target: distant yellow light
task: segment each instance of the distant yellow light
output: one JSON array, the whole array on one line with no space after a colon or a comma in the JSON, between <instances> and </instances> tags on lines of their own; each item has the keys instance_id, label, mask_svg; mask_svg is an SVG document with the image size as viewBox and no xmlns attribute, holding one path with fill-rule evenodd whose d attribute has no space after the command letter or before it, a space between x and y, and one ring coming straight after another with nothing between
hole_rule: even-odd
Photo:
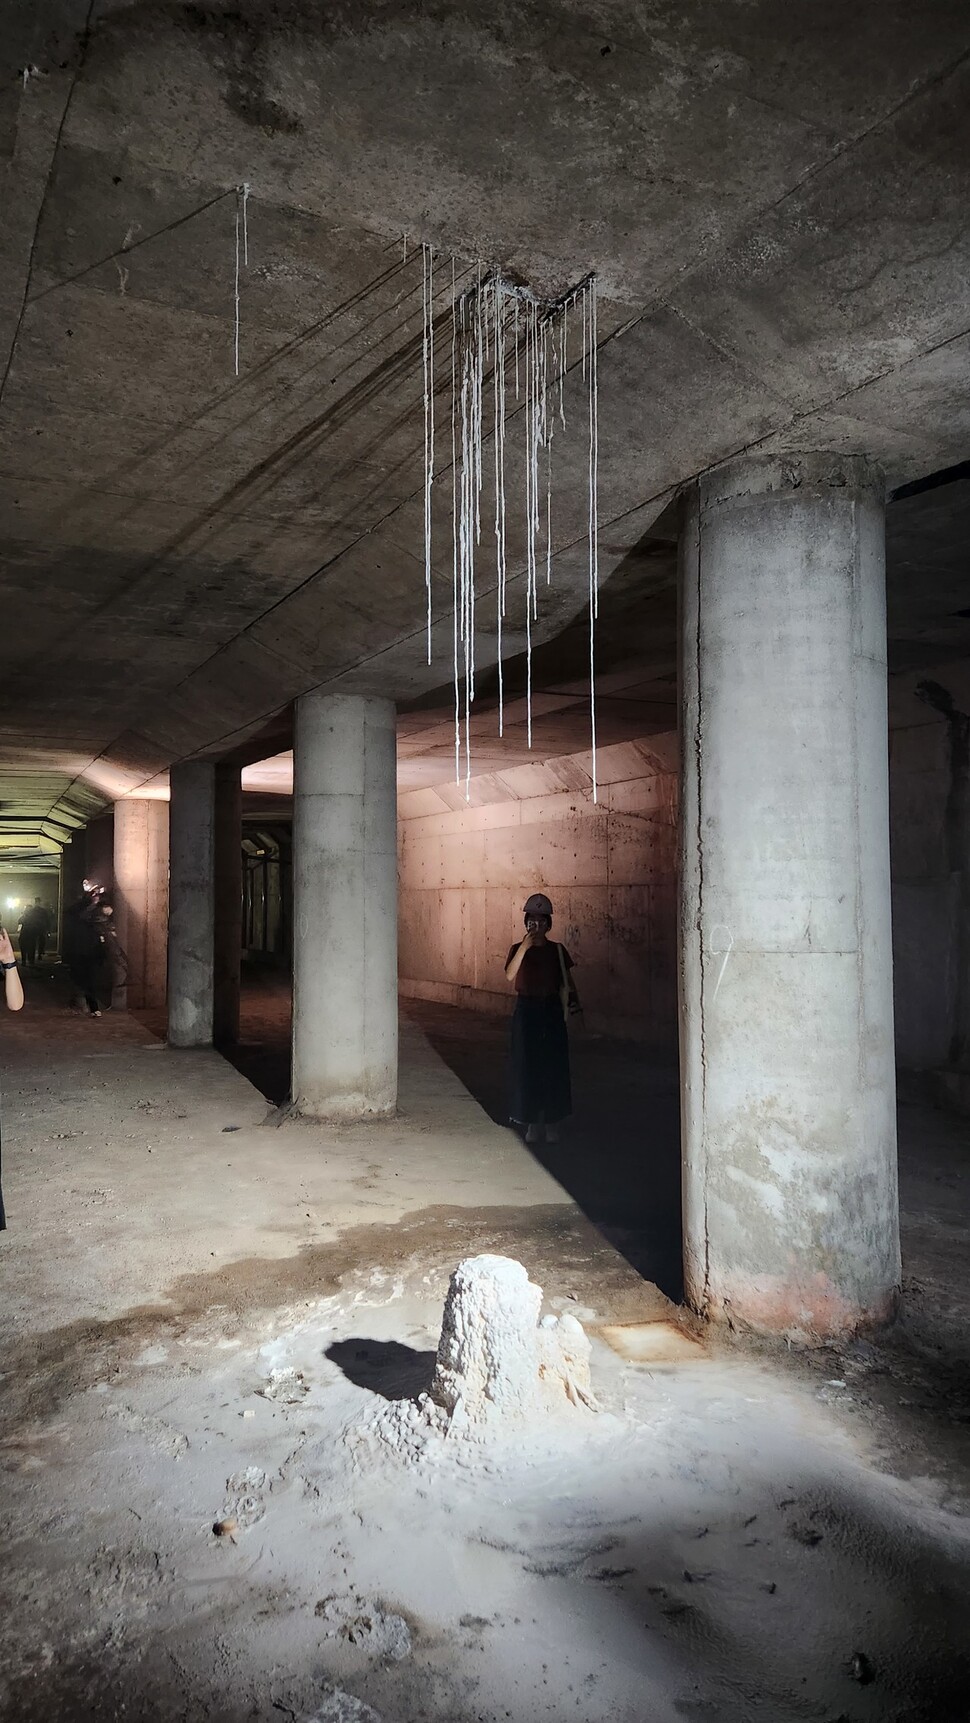
<instances>
[{"instance_id":1,"label":"distant yellow light","mask_svg":"<svg viewBox=\"0 0 970 1723\"><path fill-rule=\"evenodd\" d=\"M8 898L6 901L6 907L9 909L14 909L19 906L19 898Z\"/></svg>"}]
</instances>

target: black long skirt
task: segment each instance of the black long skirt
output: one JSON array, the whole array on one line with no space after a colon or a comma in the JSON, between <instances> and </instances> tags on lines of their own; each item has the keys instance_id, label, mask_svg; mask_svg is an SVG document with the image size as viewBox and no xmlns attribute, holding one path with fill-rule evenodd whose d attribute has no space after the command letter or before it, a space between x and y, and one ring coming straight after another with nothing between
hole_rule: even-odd
<instances>
[{"instance_id":1,"label":"black long skirt","mask_svg":"<svg viewBox=\"0 0 970 1723\"><path fill-rule=\"evenodd\" d=\"M572 1111L568 1036L560 998L530 998L520 996L517 1000L511 1024L511 1093L510 1118L523 1124L556 1123L566 1118Z\"/></svg>"}]
</instances>

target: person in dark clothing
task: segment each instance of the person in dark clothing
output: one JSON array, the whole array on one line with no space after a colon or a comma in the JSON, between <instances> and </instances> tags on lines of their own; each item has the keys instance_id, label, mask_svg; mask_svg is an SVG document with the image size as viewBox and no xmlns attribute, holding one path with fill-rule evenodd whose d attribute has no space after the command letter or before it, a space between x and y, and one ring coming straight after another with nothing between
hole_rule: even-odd
<instances>
[{"instance_id":1,"label":"person in dark clothing","mask_svg":"<svg viewBox=\"0 0 970 1723\"><path fill-rule=\"evenodd\" d=\"M94 920L101 937L112 1003L117 1003L116 995L126 987L128 976L128 964L127 955L118 938L112 905L103 901L95 911Z\"/></svg>"},{"instance_id":2,"label":"person in dark clothing","mask_svg":"<svg viewBox=\"0 0 970 1723\"><path fill-rule=\"evenodd\" d=\"M84 880L82 895L69 906L64 916L64 958L75 990L74 1007L84 1013L100 1017L101 1011L97 990L99 972L104 958L104 943L98 920L104 888Z\"/></svg>"},{"instance_id":3,"label":"person in dark clothing","mask_svg":"<svg viewBox=\"0 0 970 1723\"><path fill-rule=\"evenodd\" d=\"M5 1004L9 1010L19 1011L24 1006L24 992L12 944L6 931L0 926L0 970L3 974ZM0 1230L6 1230L6 1222L1 1185L0 1188Z\"/></svg>"},{"instance_id":4,"label":"person in dark clothing","mask_svg":"<svg viewBox=\"0 0 970 1723\"><path fill-rule=\"evenodd\" d=\"M511 1028L511 1120L526 1127L526 1142L558 1140L558 1125L572 1111L568 1037L565 1018L579 1009L579 1000L572 975L573 963L564 946L547 938L552 921L552 904L544 894L536 893L529 897L524 910L526 936L510 949L505 968L506 977L514 984L517 997Z\"/></svg>"},{"instance_id":5,"label":"person in dark clothing","mask_svg":"<svg viewBox=\"0 0 970 1723\"><path fill-rule=\"evenodd\" d=\"M44 906L40 897L36 897L32 906L25 911L20 924L19 941L22 961L26 967L34 967L43 957L51 927L51 919L49 910Z\"/></svg>"}]
</instances>

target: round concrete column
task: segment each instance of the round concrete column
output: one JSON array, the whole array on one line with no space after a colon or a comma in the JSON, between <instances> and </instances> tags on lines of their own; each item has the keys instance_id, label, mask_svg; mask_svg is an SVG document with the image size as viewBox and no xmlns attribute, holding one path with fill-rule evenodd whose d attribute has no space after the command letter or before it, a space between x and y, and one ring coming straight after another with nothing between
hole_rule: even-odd
<instances>
[{"instance_id":1,"label":"round concrete column","mask_svg":"<svg viewBox=\"0 0 970 1723\"><path fill-rule=\"evenodd\" d=\"M808 1338L835 1337L891 1315L899 1284L889 859L883 482L865 459L807 455L741 461L700 481L689 493L682 547L683 842L681 924L681 1001L686 1285L688 1300L702 1313L765 1332Z\"/></svg>"},{"instance_id":2,"label":"round concrete column","mask_svg":"<svg viewBox=\"0 0 970 1723\"><path fill-rule=\"evenodd\" d=\"M398 1017L397 948L396 722L392 701L358 696L308 694L297 701L294 746L293 882L294 886L293 1095L296 1108L309 1116L342 1119L392 1114L396 1106Z\"/></svg>"},{"instance_id":3,"label":"round concrete column","mask_svg":"<svg viewBox=\"0 0 970 1723\"><path fill-rule=\"evenodd\" d=\"M211 762L186 762L170 769L170 890L168 960L168 1042L174 1047L209 1046L213 1037L214 967L214 831L215 767Z\"/></svg>"}]
</instances>

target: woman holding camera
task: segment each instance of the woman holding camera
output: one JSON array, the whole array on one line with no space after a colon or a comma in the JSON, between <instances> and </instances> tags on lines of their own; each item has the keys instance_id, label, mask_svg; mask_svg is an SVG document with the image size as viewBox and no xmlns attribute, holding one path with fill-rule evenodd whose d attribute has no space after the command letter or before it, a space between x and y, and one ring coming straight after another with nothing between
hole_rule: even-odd
<instances>
[{"instance_id":1,"label":"woman holding camera","mask_svg":"<svg viewBox=\"0 0 970 1723\"><path fill-rule=\"evenodd\" d=\"M572 975L573 963L564 946L548 938L553 913L552 904L543 893L531 895L524 906L525 937L510 949L505 968L506 978L514 984L517 996L511 1029L511 1060L512 1088L510 1114L513 1123L526 1126L526 1142L558 1142L558 1124L571 1113L571 1097L567 1017L581 1008Z\"/></svg>"}]
</instances>

